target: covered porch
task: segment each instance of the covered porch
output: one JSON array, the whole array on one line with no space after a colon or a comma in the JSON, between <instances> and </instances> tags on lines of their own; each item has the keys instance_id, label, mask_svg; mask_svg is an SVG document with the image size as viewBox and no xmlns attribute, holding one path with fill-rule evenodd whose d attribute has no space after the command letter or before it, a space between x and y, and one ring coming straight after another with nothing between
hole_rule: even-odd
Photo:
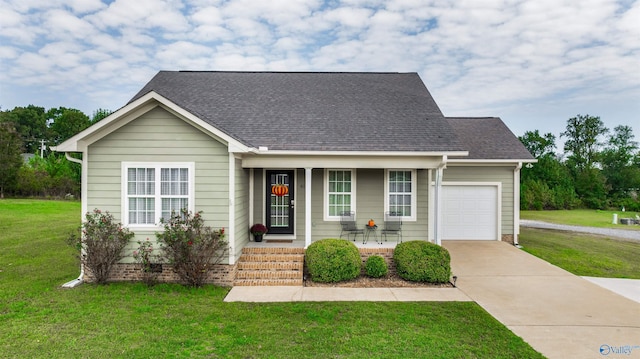
<instances>
[{"instance_id":1,"label":"covered porch","mask_svg":"<svg viewBox=\"0 0 640 359\"><path fill-rule=\"evenodd\" d=\"M295 155L262 148L258 154L243 155L238 164L248 176L248 226L261 222L269 229L262 242L257 243L251 238L242 247L263 246L288 246L306 248L313 242L325 238L339 238L341 230L339 212L354 211L357 226L362 229L371 218L379 225L379 233L372 234L365 245L361 234L353 243L360 248L394 248L397 242L395 236L389 236L386 241L376 242L375 235L380 239L385 214L392 211L401 213L403 240L428 240L440 245L440 202L443 171L446 166L448 155L460 153L405 153L324 153ZM275 187L285 186L286 190L273 191Z\"/></svg>"}]
</instances>

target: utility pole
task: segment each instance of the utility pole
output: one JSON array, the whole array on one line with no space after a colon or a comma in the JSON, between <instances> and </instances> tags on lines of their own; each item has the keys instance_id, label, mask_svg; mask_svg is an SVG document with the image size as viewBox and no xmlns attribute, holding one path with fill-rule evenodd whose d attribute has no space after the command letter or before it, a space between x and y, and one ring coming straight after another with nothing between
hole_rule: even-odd
<instances>
[{"instance_id":1,"label":"utility pole","mask_svg":"<svg viewBox=\"0 0 640 359\"><path fill-rule=\"evenodd\" d=\"M42 158L43 158L44 150L44 146L45 140L43 139L41 139L40 156Z\"/></svg>"}]
</instances>

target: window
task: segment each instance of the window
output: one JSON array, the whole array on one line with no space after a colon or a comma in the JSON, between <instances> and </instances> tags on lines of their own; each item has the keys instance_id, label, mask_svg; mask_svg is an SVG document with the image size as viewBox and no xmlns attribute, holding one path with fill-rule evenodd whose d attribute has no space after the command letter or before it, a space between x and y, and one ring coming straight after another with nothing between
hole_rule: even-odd
<instances>
[{"instance_id":1,"label":"window","mask_svg":"<svg viewBox=\"0 0 640 359\"><path fill-rule=\"evenodd\" d=\"M326 195L325 200L325 220L339 220L341 213L347 211L355 211L355 173L351 170L325 170L325 191Z\"/></svg>"},{"instance_id":2,"label":"window","mask_svg":"<svg viewBox=\"0 0 640 359\"><path fill-rule=\"evenodd\" d=\"M124 216L123 222L128 225L143 226L154 226L160 223L161 218L168 219L173 211L177 212L184 208L193 211L193 178L194 174L193 163L123 163L123 190L124 196L123 200Z\"/></svg>"},{"instance_id":3,"label":"window","mask_svg":"<svg viewBox=\"0 0 640 359\"><path fill-rule=\"evenodd\" d=\"M387 173L386 186L385 207L388 212L393 213L406 219L415 220L416 216L416 198L415 194L416 182L416 174L415 170L388 170Z\"/></svg>"}]
</instances>

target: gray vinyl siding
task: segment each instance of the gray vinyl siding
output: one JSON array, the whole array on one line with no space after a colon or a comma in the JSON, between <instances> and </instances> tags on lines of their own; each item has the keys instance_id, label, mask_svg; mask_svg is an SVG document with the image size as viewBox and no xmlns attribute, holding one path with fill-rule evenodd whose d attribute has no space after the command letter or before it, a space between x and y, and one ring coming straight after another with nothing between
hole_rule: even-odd
<instances>
[{"instance_id":1,"label":"gray vinyl siding","mask_svg":"<svg viewBox=\"0 0 640 359\"><path fill-rule=\"evenodd\" d=\"M501 205L502 209L501 226L501 230L502 234L513 234L514 225L513 220L514 187L513 182L514 176L513 167L490 166L466 167L460 167L450 166L443 172L443 181L464 182L502 182Z\"/></svg>"},{"instance_id":2,"label":"gray vinyl siding","mask_svg":"<svg viewBox=\"0 0 640 359\"><path fill-rule=\"evenodd\" d=\"M237 260L240 256L243 248L249 241L249 234L248 230L250 227L249 220L249 169L243 169L241 166L241 160L235 159L235 191L234 195L235 203L235 251L234 255Z\"/></svg>"},{"instance_id":3,"label":"gray vinyl siding","mask_svg":"<svg viewBox=\"0 0 640 359\"><path fill-rule=\"evenodd\" d=\"M87 207L89 211L95 208L110 211L119 222L122 217L121 168L122 162L195 162L195 170L194 207L196 211L201 211L207 225L215 228L228 227L229 219L228 153L226 144L221 143L173 115L160 107L157 107L92 144L88 147L87 198ZM136 231L136 237L128 247L129 253L138 247L136 241L147 239L155 240L155 231ZM131 261L131 257L124 260Z\"/></svg>"},{"instance_id":4,"label":"gray vinyl siding","mask_svg":"<svg viewBox=\"0 0 640 359\"><path fill-rule=\"evenodd\" d=\"M363 227L369 219L373 219L382 229L384 217L384 189L385 171L381 169L356 169L356 216L357 224ZM316 241L325 238L338 238L340 234L340 221L324 221L324 169L314 169L312 179L312 240ZM417 170L417 198L416 205L417 214L416 221L404 221L402 226L403 240L426 240L428 236L428 170ZM298 239L305 239L300 234ZM388 240L396 240L391 236Z\"/></svg>"}]
</instances>

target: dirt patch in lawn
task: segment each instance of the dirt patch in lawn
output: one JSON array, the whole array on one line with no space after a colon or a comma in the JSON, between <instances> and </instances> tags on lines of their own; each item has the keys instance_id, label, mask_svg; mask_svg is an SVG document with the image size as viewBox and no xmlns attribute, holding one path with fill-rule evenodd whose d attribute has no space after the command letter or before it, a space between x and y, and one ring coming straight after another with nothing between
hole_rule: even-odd
<instances>
[{"instance_id":1,"label":"dirt patch in lawn","mask_svg":"<svg viewBox=\"0 0 640 359\"><path fill-rule=\"evenodd\" d=\"M405 280L396 275L390 275L380 278L372 278L362 275L353 280L334 283L320 283L309 280L306 281L306 286L313 287L336 287L359 288L389 288L406 287L441 288L449 288L453 287L451 283L438 284L419 282L413 282Z\"/></svg>"}]
</instances>

